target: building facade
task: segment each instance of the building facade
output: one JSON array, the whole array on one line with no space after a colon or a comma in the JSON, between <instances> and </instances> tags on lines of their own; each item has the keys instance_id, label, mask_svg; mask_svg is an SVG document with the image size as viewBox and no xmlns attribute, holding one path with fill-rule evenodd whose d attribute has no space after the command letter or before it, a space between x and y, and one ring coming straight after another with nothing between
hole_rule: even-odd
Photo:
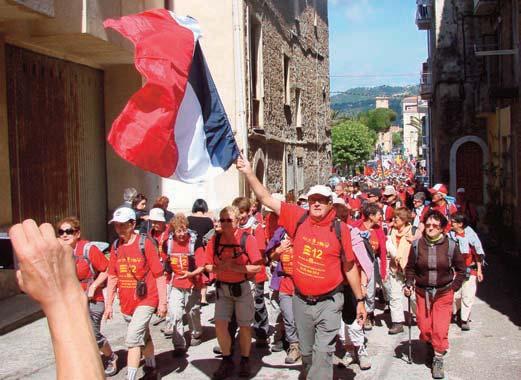
<instances>
[{"instance_id":1,"label":"building facade","mask_svg":"<svg viewBox=\"0 0 521 380\"><path fill-rule=\"evenodd\" d=\"M403 126L403 139L404 153L408 156L413 156L414 158L423 157L423 148L422 150L423 140L420 138L424 136L422 128L426 121L427 109L427 101L423 100L419 96L405 97L402 102Z\"/></svg>"},{"instance_id":2,"label":"building facade","mask_svg":"<svg viewBox=\"0 0 521 380\"><path fill-rule=\"evenodd\" d=\"M419 28L428 32L429 56L423 67L421 86L422 98L429 101L430 111L428 116L431 132L430 149L434 163L433 174L435 182L447 182L453 194L458 187L465 187L471 200L478 204L486 206L487 222L500 226L506 231L521 233L521 215L518 202L518 191L521 179L519 172L521 156L519 152L521 113L519 98L520 79L519 20L519 0L417 0L418 8L416 22Z\"/></svg>"},{"instance_id":3,"label":"building facade","mask_svg":"<svg viewBox=\"0 0 521 380\"><path fill-rule=\"evenodd\" d=\"M213 211L250 192L234 167L206 184L189 185L159 177L132 166L117 156L105 141L112 123L129 99L144 83L134 66L132 45L117 33L103 28L103 20L156 8L164 8L195 17L201 25L204 37L201 44L239 146L252 162L257 175L271 190L300 192L313 184L326 182L331 164L331 151L329 123L329 66L327 1L285 1L223 0L218 5L201 0L145 0L124 2L112 0L47 0L43 1L0 0L0 182L3 186L0 201L0 230L6 230L12 224L27 218L54 223L66 215L77 215L82 221L82 235L89 239L104 240L108 237L107 224L108 216L122 201L123 190L131 185L149 197L149 207L158 195L168 195L171 210L190 210L195 198L205 198ZM13 272L3 273L13 279Z\"/></svg>"}]
</instances>

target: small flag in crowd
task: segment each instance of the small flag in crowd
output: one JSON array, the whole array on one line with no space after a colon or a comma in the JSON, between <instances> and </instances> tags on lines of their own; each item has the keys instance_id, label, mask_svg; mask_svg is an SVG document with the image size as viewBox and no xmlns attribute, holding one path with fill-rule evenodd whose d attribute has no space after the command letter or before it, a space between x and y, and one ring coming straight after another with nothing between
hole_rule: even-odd
<instances>
[{"instance_id":1,"label":"small flag in crowd","mask_svg":"<svg viewBox=\"0 0 521 380\"><path fill-rule=\"evenodd\" d=\"M201 34L198 22L190 17L181 17L162 8L124 17L117 20L109 19L104 22L105 28L113 28L131 41L135 47L135 67L146 79L146 84L132 96L112 126L108 139L117 154L134 165L163 177L172 178L189 183L201 182L227 170L240 154L228 119L205 60L198 40Z\"/></svg>"}]
</instances>

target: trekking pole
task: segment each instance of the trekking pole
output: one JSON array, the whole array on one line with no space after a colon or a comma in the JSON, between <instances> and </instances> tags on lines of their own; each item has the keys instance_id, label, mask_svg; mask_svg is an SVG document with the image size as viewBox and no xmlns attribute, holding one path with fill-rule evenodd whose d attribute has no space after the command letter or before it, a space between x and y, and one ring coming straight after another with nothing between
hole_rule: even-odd
<instances>
[{"instance_id":1,"label":"trekking pole","mask_svg":"<svg viewBox=\"0 0 521 380\"><path fill-rule=\"evenodd\" d=\"M412 346L411 337L412 323L411 304L411 295L409 295L408 298L408 312L409 316L408 327L408 364L412 364Z\"/></svg>"}]
</instances>

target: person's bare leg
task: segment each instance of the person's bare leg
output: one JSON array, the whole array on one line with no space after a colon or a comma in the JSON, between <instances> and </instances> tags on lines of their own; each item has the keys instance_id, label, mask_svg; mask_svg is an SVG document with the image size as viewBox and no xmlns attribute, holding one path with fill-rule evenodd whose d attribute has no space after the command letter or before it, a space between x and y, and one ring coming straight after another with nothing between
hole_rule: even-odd
<instances>
[{"instance_id":1,"label":"person's bare leg","mask_svg":"<svg viewBox=\"0 0 521 380\"><path fill-rule=\"evenodd\" d=\"M250 326L241 326L239 332L240 350L242 358L243 357L249 357L251 349L251 343L252 339L251 328Z\"/></svg>"},{"instance_id":2,"label":"person's bare leg","mask_svg":"<svg viewBox=\"0 0 521 380\"><path fill-rule=\"evenodd\" d=\"M227 356L230 355L231 349L231 339L230 335L228 331L228 321L222 320L216 320L215 322L216 334L219 345L223 356Z\"/></svg>"},{"instance_id":3,"label":"person's bare leg","mask_svg":"<svg viewBox=\"0 0 521 380\"><path fill-rule=\"evenodd\" d=\"M109 358L112 356L113 352L113 351L108 341L105 341L105 342L101 348L100 347L100 351L105 357Z\"/></svg>"},{"instance_id":4,"label":"person's bare leg","mask_svg":"<svg viewBox=\"0 0 521 380\"><path fill-rule=\"evenodd\" d=\"M206 304L207 302L207 287L206 285L201 288L201 304Z\"/></svg>"}]
</instances>

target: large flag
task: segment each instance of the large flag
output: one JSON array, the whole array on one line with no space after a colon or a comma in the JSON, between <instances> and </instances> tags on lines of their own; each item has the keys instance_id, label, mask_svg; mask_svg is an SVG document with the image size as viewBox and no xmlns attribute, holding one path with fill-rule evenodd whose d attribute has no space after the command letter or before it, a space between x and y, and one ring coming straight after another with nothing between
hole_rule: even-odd
<instances>
[{"instance_id":1,"label":"large flag","mask_svg":"<svg viewBox=\"0 0 521 380\"><path fill-rule=\"evenodd\" d=\"M104 23L105 28L113 28L131 41L135 47L135 67L146 79L146 84L132 96L112 126L108 139L117 154L138 167L156 174L189 183L199 183L227 170L238 156L239 152L230 124L205 60L198 40L201 34L197 21L190 17L181 17L162 8L124 17L117 20L108 19Z\"/></svg>"}]
</instances>

